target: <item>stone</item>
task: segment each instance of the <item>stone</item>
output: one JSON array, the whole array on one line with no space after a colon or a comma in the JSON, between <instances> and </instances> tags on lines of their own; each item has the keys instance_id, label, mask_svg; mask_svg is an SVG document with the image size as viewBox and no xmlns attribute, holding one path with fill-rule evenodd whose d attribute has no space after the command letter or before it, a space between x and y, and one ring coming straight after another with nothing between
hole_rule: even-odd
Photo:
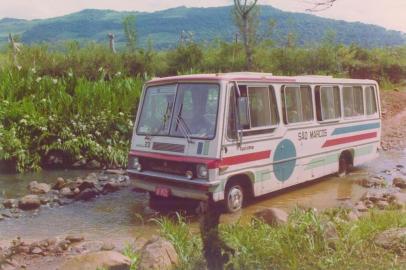
<instances>
[{"instance_id":1,"label":"stone","mask_svg":"<svg viewBox=\"0 0 406 270\"><path fill-rule=\"evenodd\" d=\"M360 212L364 212L368 211L368 209L364 203L363 201L360 201L356 203L355 208L358 209L356 210Z\"/></svg>"},{"instance_id":2,"label":"stone","mask_svg":"<svg viewBox=\"0 0 406 270\"><path fill-rule=\"evenodd\" d=\"M274 226L278 226L287 223L288 219L288 214L284 211L278 208L266 208L268 209L261 210L255 213L254 216L267 224Z\"/></svg>"},{"instance_id":3,"label":"stone","mask_svg":"<svg viewBox=\"0 0 406 270\"><path fill-rule=\"evenodd\" d=\"M139 270L156 269L163 270L167 270L172 269L178 265L179 261L178 255L173 245L168 241L162 238L158 237L146 243L140 252L140 259L138 267Z\"/></svg>"},{"instance_id":4,"label":"stone","mask_svg":"<svg viewBox=\"0 0 406 270\"><path fill-rule=\"evenodd\" d=\"M71 243L75 243L80 242L84 240L84 237L81 235L70 235L66 236L65 240L69 241Z\"/></svg>"},{"instance_id":5,"label":"stone","mask_svg":"<svg viewBox=\"0 0 406 270\"><path fill-rule=\"evenodd\" d=\"M86 201L91 199L97 196L100 193L94 188L87 188L77 195L76 199L81 200L82 200Z\"/></svg>"},{"instance_id":6,"label":"stone","mask_svg":"<svg viewBox=\"0 0 406 270\"><path fill-rule=\"evenodd\" d=\"M101 167L101 163L95 160L93 160L89 161L86 165L86 168L89 169L100 169Z\"/></svg>"},{"instance_id":7,"label":"stone","mask_svg":"<svg viewBox=\"0 0 406 270\"><path fill-rule=\"evenodd\" d=\"M5 218L6 217L2 217L4 216L0 213L0 221L4 220Z\"/></svg>"},{"instance_id":8,"label":"stone","mask_svg":"<svg viewBox=\"0 0 406 270\"><path fill-rule=\"evenodd\" d=\"M18 201L15 199L7 199L3 201L3 205L4 207L9 209L11 208L15 208L17 205Z\"/></svg>"},{"instance_id":9,"label":"stone","mask_svg":"<svg viewBox=\"0 0 406 270\"><path fill-rule=\"evenodd\" d=\"M93 252L79 255L65 261L59 268L59 270L70 270L74 269L89 270L101 269L112 270L129 270L131 265L131 260L123 255L117 252L113 251L96 251L98 252Z\"/></svg>"},{"instance_id":10,"label":"stone","mask_svg":"<svg viewBox=\"0 0 406 270\"><path fill-rule=\"evenodd\" d=\"M104 242L101 248L101 250L108 251L115 249L115 245L112 243L108 242Z\"/></svg>"},{"instance_id":11,"label":"stone","mask_svg":"<svg viewBox=\"0 0 406 270\"><path fill-rule=\"evenodd\" d=\"M102 241L84 241L80 243L75 245L76 248L82 252L91 252L100 251L102 248L104 244L104 242Z\"/></svg>"},{"instance_id":12,"label":"stone","mask_svg":"<svg viewBox=\"0 0 406 270\"><path fill-rule=\"evenodd\" d=\"M364 187L370 188L373 187L382 187L386 186L386 183L385 179L380 178L376 177L371 177L373 178L364 178L360 180L357 181L358 184Z\"/></svg>"},{"instance_id":13,"label":"stone","mask_svg":"<svg viewBox=\"0 0 406 270\"><path fill-rule=\"evenodd\" d=\"M30 252L31 254L38 255L43 255L43 250L39 247L34 247Z\"/></svg>"},{"instance_id":14,"label":"stone","mask_svg":"<svg viewBox=\"0 0 406 270\"><path fill-rule=\"evenodd\" d=\"M58 242L57 241L56 246L63 250L67 250L69 246L72 243L68 240L62 240Z\"/></svg>"},{"instance_id":15,"label":"stone","mask_svg":"<svg viewBox=\"0 0 406 270\"><path fill-rule=\"evenodd\" d=\"M377 207L381 210L383 210L389 207L389 203L386 201L378 201L376 204Z\"/></svg>"},{"instance_id":16,"label":"stone","mask_svg":"<svg viewBox=\"0 0 406 270\"><path fill-rule=\"evenodd\" d=\"M95 173L89 173L91 174L87 175L86 180L88 180L97 181L98 179L97 174Z\"/></svg>"},{"instance_id":17,"label":"stone","mask_svg":"<svg viewBox=\"0 0 406 270\"><path fill-rule=\"evenodd\" d=\"M81 192L82 191L86 189L91 189L96 187L96 181L92 180L85 179L87 180L84 180L81 184L77 185Z\"/></svg>"},{"instance_id":18,"label":"stone","mask_svg":"<svg viewBox=\"0 0 406 270\"><path fill-rule=\"evenodd\" d=\"M393 185L397 187L402 189L406 189L406 179L400 178L401 177L397 177L393 179Z\"/></svg>"},{"instance_id":19,"label":"stone","mask_svg":"<svg viewBox=\"0 0 406 270\"><path fill-rule=\"evenodd\" d=\"M55 183L52 188L55 190L60 190L65 187L66 183L67 182L63 179L65 178L59 177L58 177Z\"/></svg>"},{"instance_id":20,"label":"stone","mask_svg":"<svg viewBox=\"0 0 406 270\"><path fill-rule=\"evenodd\" d=\"M60 195L64 197L73 197L74 195L74 194L70 188L69 187L65 187L60 190Z\"/></svg>"},{"instance_id":21,"label":"stone","mask_svg":"<svg viewBox=\"0 0 406 270\"><path fill-rule=\"evenodd\" d=\"M106 183L103 187L103 193L106 193L118 191L120 188L120 184L116 182L110 182Z\"/></svg>"},{"instance_id":22,"label":"stone","mask_svg":"<svg viewBox=\"0 0 406 270\"><path fill-rule=\"evenodd\" d=\"M46 197L40 197L40 201L42 205L46 205L47 204L50 202L50 198Z\"/></svg>"},{"instance_id":23,"label":"stone","mask_svg":"<svg viewBox=\"0 0 406 270\"><path fill-rule=\"evenodd\" d=\"M18 203L18 207L23 210L33 210L38 208L41 206L41 202L38 196L36 195L26 195L20 199Z\"/></svg>"},{"instance_id":24,"label":"stone","mask_svg":"<svg viewBox=\"0 0 406 270\"><path fill-rule=\"evenodd\" d=\"M34 194L43 194L48 193L51 189L49 185L45 183L39 183L36 181L31 181L28 187L31 193Z\"/></svg>"},{"instance_id":25,"label":"stone","mask_svg":"<svg viewBox=\"0 0 406 270\"><path fill-rule=\"evenodd\" d=\"M406 255L406 227L404 228L395 228L389 229L377 234L374 239L374 243L379 246L384 248L392 250L398 253L400 253L400 255Z\"/></svg>"}]
</instances>

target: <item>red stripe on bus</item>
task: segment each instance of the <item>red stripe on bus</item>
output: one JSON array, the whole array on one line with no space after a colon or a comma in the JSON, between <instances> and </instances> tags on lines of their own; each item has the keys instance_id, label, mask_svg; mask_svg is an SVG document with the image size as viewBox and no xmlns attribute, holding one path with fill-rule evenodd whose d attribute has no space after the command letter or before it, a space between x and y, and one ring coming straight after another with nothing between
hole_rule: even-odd
<instances>
[{"instance_id":1,"label":"red stripe on bus","mask_svg":"<svg viewBox=\"0 0 406 270\"><path fill-rule=\"evenodd\" d=\"M226 166L239 164L249 162L256 161L269 158L272 152L269 150L258 152L240 155L228 157L221 159L214 159L195 157L174 155L158 153L146 152L142 151L132 150L129 155L140 157L145 157L172 161L185 162L198 163L207 165L209 169L213 169L218 168L221 166Z\"/></svg>"},{"instance_id":2,"label":"red stripe on bus","mask_svg":"<svg viewBox=\"0 0 406 270\"><path fill-rule=\"evenodd\" d=\"M349 136L335 139L329 140L328 140L324 143L322 147L328 147L346 143L358 141L362 140L369 139L377 137L377 132L369 132L371 133L367 133L358 135Z\"/></svg>"}]
</instances>

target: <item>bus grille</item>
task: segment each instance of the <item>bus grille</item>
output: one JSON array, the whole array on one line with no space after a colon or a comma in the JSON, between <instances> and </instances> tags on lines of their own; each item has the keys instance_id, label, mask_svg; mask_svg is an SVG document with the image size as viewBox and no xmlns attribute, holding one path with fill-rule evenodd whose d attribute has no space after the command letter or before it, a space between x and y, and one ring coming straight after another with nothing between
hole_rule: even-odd
<instances>
[{"instance_id":1,"label":"bus grille","mask_svg":"<svg viewBox=\"0 0 406 270\"><path fill-rule=\"evenodd\" d=\"M183 153L185 148L185 146L183 145L166 143L156 142L154 142L152 148L154 150L165 151L172 152Z\"/></svg>"},{"instance_id":2,"label":"bus grille","mask_svg":"<svg viewBox=\"0 0 406 270\"><path fill-rule=\"evenodd\" d=\"M140 162L143 168L147 170L172 174L184 176L186 172L186 171L191 170L195 176L195 169L193 165L194 164L188 163L162 160L160 159L141 157Z\"/></svg>"}]
</instances>

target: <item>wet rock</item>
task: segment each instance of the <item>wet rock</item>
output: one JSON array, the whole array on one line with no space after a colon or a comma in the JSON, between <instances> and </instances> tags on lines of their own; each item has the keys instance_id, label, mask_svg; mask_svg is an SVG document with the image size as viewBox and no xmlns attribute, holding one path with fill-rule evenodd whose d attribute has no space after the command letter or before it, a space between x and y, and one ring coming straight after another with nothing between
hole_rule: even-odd
<instances>
[{"instance_id":1,"label":"wet rock","mask_svg":"<svg viewBox=\"0 0 406 270\"><path fill-rule=\"evenodd\" d=\"M84 241L80 243L75 245L75 248L81 252L79 253L87 252L91 252L100 251L102 248L104 244L104 242L102 241Z\"/></svg>"},{"instance_id":2,"label":"wet rock","mask_svg":"<svg viewBox=\"0 0 406 270\"><path fill-rule=\"evenodd\" d=\"M30 252L31 254L38 255L43 255L44 253L44 251L39 247L34 247Z\"/></svg>"},{"instance_id":3,"label":"wet rock","mask_svg":"<svg viewBox=\"0 0 406 270\"><path fill-rule=\"evenodd\" d=\"M58 177L55 183L52 188L55 190L60 190L65 187L66 183L65 179L61 177Z\"/></svg>"},{"instance_id":4,"label":"wet rock","mask_svg":"<svg viewBox=\"0 0 406 270\"><path fill-rule=\"evenodd\" d=\"M49 203L50 202L50 198L48 197L40 197L40 201L42 205L45 205Z\"/></svg>"},{"instance_id":5,"label":"wet rock","mask_svg":"<svg viewBox=\"0 0 406 270\"><path fill-rule=\"evenodd\" d=\"M81 190L79 191L82 191L86 189L91 189L96 187L96 181L94 180L89 179L85 179L83 182L76 186Z\"/></svg>"},{"instance_id":6,"label":"wet rock","mask_svg":"<svg viewBox=\"0 0 406 270\"><path fill-rule=\"evenodd\" d=\"M69 246L72 243L68 240L62 240L56 243L56 247L60 248L62 250L67 250Z\"/></svg>"},{"instance_id":7,"label":"wet rock","mask_svg":"<svg viewBox=\"0 0 406 270\"><path fill-rule=\"evenodd\" d=\"M79 194L78 194L76 198L79 200L83 200L86 201L91 199L95 197L99 194L98 190L94 188L88 188L84 190Z\"/></svg>"},{"instance_id":8,"label":"wet rock","mask_svg":"<svg viewBox=\"0 0 406 270\"><path fill-rule=\"evenodd\" d=\"M356 210L360 212L364 212L368 211L368 209L364 203L363 201L360 201L356 203L355 208L358 209Z\"/></svg>"},{"instance_id":9,"label":"wet rock","mask_svg":"<svg viewBox=\"0 0 406 270\"><path fill-rule=\"evenodd\" d=\"M0 213L0 221L4 220L5 218L6 217L2 217L4 216Z\"/></svg>"},{"instance_id":10,"label":"wet rock","mask_svg":"<svg viewBox=\"0 0 406 270\"><path fill-rule=\"evenodd\" d=\"M8 209L13 208L15 208L17 205L18 201L15 199L7 199L3 201L3 206Z\"/></svg>"},{"instance_id":11,"label":"wet rock","mask_svg":"<svg viewBox=\"0 0 406 270\"><path fill-rule=\"evenodd\" d=\"M69 241L71 243L75 243L80 242L84 240L84 237L81 235L70 235L66 236L65 240Z\"/></svg>"},{"instance_id":12,"label":"wet rock","mask_svg":"<svg viewBox=\"0 0 406 270\"><path fill-rule=\"evenodd\" d=\"M60 195L64 197L73 197L75 195L69 187L65 187L60 190Z\"/></svg>"},{"instance_id":13,"label":"wet rock","mask_svg":"<svg viewBox=\"0 0 406 270\"><path fill-rule=\"evenodd\" d=\"M386 186L386 182L385 179L380 178L376 177L371 177L373 178L365 178L357 181L358 184L364 187L370 188L373 187L382 187Z\"/></svg>"},{"instance_id":14,"label":"wet rock","mask_svg":"<svg viewBox=\"0 0 406 270\"><path fill-rule=\"evenodd\" d=\"M70 270L74 269L89 270L101 269L116 270L126 270L130 269L131 261L130 259L119 253L114 251L100 251L79 255L72 258L63 263L59 268L59 270Z\"/></svg>"},{"instance_id":15,"label":"wet rock","mask_svg":"<svg viewBox=\"0 0 406 270\"><path fill-rule=\"evenodd\" d=\"M121 185L119 183L115 182L110 182L106 183L103 187L103 193L105 193L114 192L119 190Z\"/></svg>"},{"instance_id":16,"label":"wet rock","mask_svg":"<svg viewBox=\"0 0 406 270\"><path fill-rule=\"evenodd\" d=\"M87 162L86 161L85 159L82 159L72 164L72 167L75 168L80 168L85 166Z\"/></svg>"},{"instance_id":17,"label":"wet rock","mask_svg":"<svg viewBox=\"0 0 406 270\"><path fill-rule=\"evenodd\" d=\"M404 165L399 164L397 165L396 166L396 167L401 169L404 168Z\"/></svg>"},{"instance_id":18,"label":"wet rock","mask_svg":"<svg viewBox=\"0 0 406 270\"><path fill-rule=\"evenodd\" d=\"M101 250L105 251L109 251L115 249L115 245L109 242L104 242L101 248Z\"/></svg>"},{"instance_id":19,"label":"wet rock","mask_svg":"<svg viewBox=\"0 0 406 270\"><path fill-rule=\"evenodd\" d=\"M44 194L50 191L50 189L51 189L49 185L45 183L39 183L36 181L31 181L28 187L31 193L34 194Z\"/></svg>"},{"instance_id":20,"label":"wet rock","mask_svg":"<svg viewBox=\"0 0 406 270\"><path fill-rule=\"evenodd\" d=\"M75 195L79 194L80 193L80 189L79 188L75 188L73 192Z\"/></svg>"},{"instance_id":21,"label":"wet rock","mask_svg":"<svg viewBox=\"0 0 406 270\"><path fill-rule=\"evenodd\" d=\"M399 188L404 189L406 188L406 179L401 178L397 177L398 178L394 178L393 181L393 185Z\"/></svg>"},{"instance_id":22,"label":"wet rock","mask_svg":"<svg viewBox=\"0 0 406 270\"><path fill-rule=\"evenodd\" d=\"M402 255L406 255L406 228L394 228L378 233L374 239L375 244L384 248L392 250Z\"/></svg>"},{"instance_id":23,"label":"wet rock","mask_svg":"<svg viewBox=\"0 0 406 270\"><path fill-rule=\"evenodd\" d=\"M259 219L268 224L274 226L278 226L287 223L288 219L288 214L284 211L278 208L266 208L268 209L261 210L255 213L254 216Z\"/></svg>"},{"instance_id":24,"label":"wet rock","mask_svg":"<svg viewBox=\"0 0 406 270\"><path fill-rule=\"evenodd\" d=\"M158 269L163 270L172 269L179 264L179 259L175 249L172 244L168 241L160 237L156 237L150 241L145 244L141 251L139 266L138 270L154 269Z\"/></svg>"},{"instance_id":25,"label":"wet rock","mask_svg":"<svg viewBox=\"0 0 406 270\"><path fill-rule=\"evenodd\" d=\"M95 160L93 160L89 161L86 165L86 168L89 169L100 169L102 167L100 162L99 162Z\"/></svg>"},{"instance_id":26,"label":"wet rock","mask_svg":"<svg viewBox=\"0 0 406 270\"><path fill-rule=\"evenodd\" d=\"M36 195L28 195L21 198L18 203L18 207L23 210L33 210L38 208L42 205L41 204L39 197Z\"/></svg>"},{"instance_id":27,"label":"wet rock","mask_svg":"<svg viewBox=\"0 0 406 270\"><path fill-rule=\"evenodd\" d=\"M86 180L97 181L98 179L97 174L95 173L91 173L87 175Z\"/></svg>"}]
</instances>

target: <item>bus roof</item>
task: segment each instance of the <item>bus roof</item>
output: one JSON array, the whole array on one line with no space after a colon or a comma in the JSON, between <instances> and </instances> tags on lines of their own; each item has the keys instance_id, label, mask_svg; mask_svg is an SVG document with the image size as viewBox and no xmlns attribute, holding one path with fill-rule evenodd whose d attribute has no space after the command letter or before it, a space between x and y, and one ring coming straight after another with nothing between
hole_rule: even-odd
<instances>
[{"instance_id":1,"label":"bus roof","mask_svg":"<svg viewBox=\"0 0 406 270\"><path fill-rule=\"evenodd\" d=\"M164 83L187 82L195 82L218 81L228 81L251 82L282 83L335 83L358 84L376 84L376 81L373 80L357 79L335 78L331 76L310 75L292 76L275 76L270 73L242 72L234 72L232 73L202 74L184 75L167 77L159 78L154 78L147 83L150 84L160 84Z\"/></svg>"}]
</instances>

